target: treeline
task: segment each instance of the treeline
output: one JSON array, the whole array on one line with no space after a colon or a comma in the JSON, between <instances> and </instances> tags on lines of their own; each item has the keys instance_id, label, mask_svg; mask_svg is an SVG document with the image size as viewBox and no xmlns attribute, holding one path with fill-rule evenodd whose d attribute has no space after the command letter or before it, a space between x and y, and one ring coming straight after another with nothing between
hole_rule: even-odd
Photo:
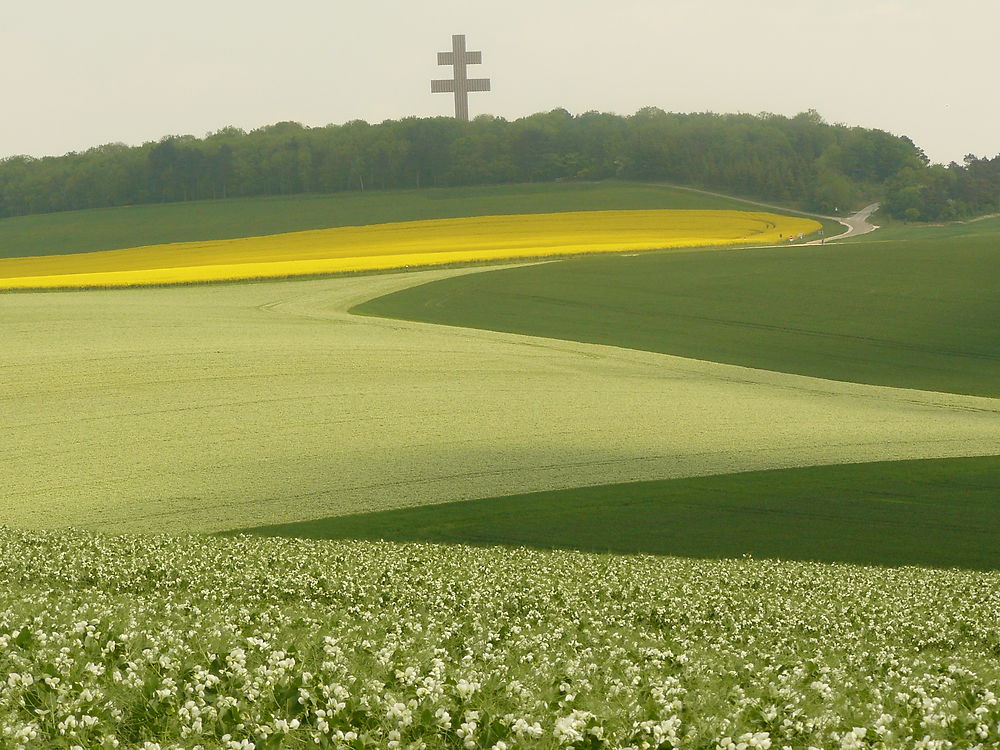
<instances>
[{"instance_id":1,"label":"treeline","mask_svg":"<svg viewBox=\"0 0 1000 750\"><path fill-rule=\"evenodd\" d=\"M883 207L892 216L910 221L949 221L1000 212L1000 154L992 159L980 158L970 154L965 157L961 165L953 162L946 166L933 165L923 169L903 169L887 183Z\"/></svg>"},{"instance_id":2,"label":"treeline","mask_svg":"<svg viewBox=\"0 0 1000 750\"><path fill-rule=\"evenodd\" d=\"M790 118L771 114L752 115L678 114L647 107L630 116L591 112L575 116L560 109L511 121L483 115L468 123L448 118L407 118L374 125L361 121L311 128L287 121L248 132L229 127L204 137L172 136L136 147L114 143L59 157L13 157L0 161L0 216L147 203L266 195L611 178L659 180L806 206L823 211L847 210L866 200L884 198L892 213L912 219L936 219L996 209L998 162L972 159L962 166L934 167L909 139L877 130L826 124L814 110Z\"/></svg>"}]
</instances>

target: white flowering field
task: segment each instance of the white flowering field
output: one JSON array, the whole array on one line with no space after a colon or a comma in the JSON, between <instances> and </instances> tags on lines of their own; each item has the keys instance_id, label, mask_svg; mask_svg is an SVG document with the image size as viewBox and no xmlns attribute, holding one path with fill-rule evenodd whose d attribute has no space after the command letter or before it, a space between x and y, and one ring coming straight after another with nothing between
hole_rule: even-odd
<instances>
[{"instance_id":1,"label":"white flowering field","mask_svg":"<svg viewBox=\"0 0 1000 750\"><path fill-rule=\"evenodd\" d=\"M286 539L100 535L76 531L33 532L0 529L0 746L7 748L494 748L682 748L720 750L1000 747L1000 573L875 568L752 560L716 561L365 542L313 542Z\"/></svg>"}]
</instances>

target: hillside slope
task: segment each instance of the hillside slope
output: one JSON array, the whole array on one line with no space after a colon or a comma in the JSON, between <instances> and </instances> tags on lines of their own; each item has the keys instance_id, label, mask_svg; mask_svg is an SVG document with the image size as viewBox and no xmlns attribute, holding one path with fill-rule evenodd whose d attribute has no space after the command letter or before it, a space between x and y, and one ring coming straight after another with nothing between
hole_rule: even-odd
<instances>
[{"instance_id":1,"label":"hillside slope","mask_svg":"<svg viewBox=\"0 0 1000 750\"><path fill-rule=\"evenodd\" d=\"M0 219L0 258L88 252L168 243L218 240L359 225L474 216L597 210L649 209L759 210L758 206L737 199L705 195L665 186L617 182L534 184L461 188L338 193L331 195L309 195L141 205Z\"/></svg>"},{"instance_id":2,"label":"hillside slope","mask_svg":"<svg viewBox=\"0 0 1000 750\"><path fill-rule=\"evenodd\" d=\"M450 279L412 288L358 305L356 313L618 346L844 381L1000 397L1000 289L994 280L1000 276L1000 223L995 221L914 232L905 228L826 246L767 248L705 254L655 254L632 257L589 258Z\"/></svg>"}]
</instances>

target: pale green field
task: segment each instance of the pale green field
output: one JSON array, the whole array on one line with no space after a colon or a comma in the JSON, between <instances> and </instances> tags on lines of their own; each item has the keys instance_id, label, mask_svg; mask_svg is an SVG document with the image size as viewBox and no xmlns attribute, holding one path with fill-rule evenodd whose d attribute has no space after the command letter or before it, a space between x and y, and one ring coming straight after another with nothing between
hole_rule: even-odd
<instances>
[{"instance_id":1,"label":"pale green field","mask_svg":"<svg viewBox=\"0 0 1000 750\"><path fill-rule=\"evenodd\" d=\"M1000 400L834 382L611 347L349 315L344 311L365 299L446 275L476 271L460 270L261 284L0 296L0 317L3 321L0 456L4 469L0 523L33 528L72 526L119 531L212 531L414 505L577 486L805 465L996 453Z\"/></svg>"}]
</instances>

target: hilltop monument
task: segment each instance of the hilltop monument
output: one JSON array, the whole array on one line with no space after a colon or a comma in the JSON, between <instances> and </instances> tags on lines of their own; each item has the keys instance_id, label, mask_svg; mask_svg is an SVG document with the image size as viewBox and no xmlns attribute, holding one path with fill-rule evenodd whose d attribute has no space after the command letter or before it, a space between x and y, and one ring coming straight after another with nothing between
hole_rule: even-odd
<instances>
[{"instance_id":1,"label":"hilltop monument","mask_svg":"<svg viewBox=\"0 0 1000 750\"><path fill-rule=\"evenodd\" d=\"M468 92L490 91L490 79L469 79L467 75L467 66L471 64L482 64L482 51L466 51L466 43L465 34L452 36L452 52L438 52L438 65L450 65L454 67L454 79L431 81L431 93L454 93L456 119L469 121Z\"/></svg>"}]
</instances>

